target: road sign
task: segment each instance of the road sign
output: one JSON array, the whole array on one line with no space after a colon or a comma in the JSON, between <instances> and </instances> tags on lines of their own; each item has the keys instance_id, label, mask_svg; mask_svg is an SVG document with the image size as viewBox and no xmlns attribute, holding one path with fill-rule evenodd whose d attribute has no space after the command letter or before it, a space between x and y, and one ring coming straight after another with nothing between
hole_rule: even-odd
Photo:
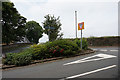
<instances>
[{"instance_id":1,"label":"road sign","mask_svg":"<svg viewBox=\"0 0 120 80\"><path fill-rule=\"evenodd\" d=\"M48 37L50 41L50 31L51 29L55 29L55 27L45 26L46 29L48 29Z\"/></svg>"},{"instance_id":2,"label":"road sign","mask_svg":"<svg viewBox=\"0 0 120 80\"><path fill-rule=\"evenodd\" d=\"M84 22L80 23L78 23L78 30L80 30L84 29Z\"/></svg>"},{"instance_id":3,"label":"road sign","mask_svg":"<svg viewBox=\"0 0 120 80\"><path fill-rule=\"evenodd\" d=\"M55 27L49 27L47 26L44 28L49 29L55 29Z\"/></svg>"},{"instance_id":4,"label":"road sign","mask_svg":"<svg viewBox=\"0 0 120 80\"><path fill-rule=\"evenodd\" d=\"M80 22L82 23L78 23L78 30L81 30L81 50L82 48L82 29L84 29L84 22Z\"/></svg>"}]
</instances>

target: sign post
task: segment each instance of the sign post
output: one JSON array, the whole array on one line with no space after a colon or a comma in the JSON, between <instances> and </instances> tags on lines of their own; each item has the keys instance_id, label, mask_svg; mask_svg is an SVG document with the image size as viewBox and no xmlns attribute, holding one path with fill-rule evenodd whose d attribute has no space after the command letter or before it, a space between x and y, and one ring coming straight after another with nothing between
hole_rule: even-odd
<instances>
[{"instance_id":1,"label":"sign post","mask_svg":"<svg viewBox=\"0 0 120 80\"><path fill-rule=\"evenodd\" d=\"M48 29L48 36L50 42L50 29L55 29L55 27L46 26L45 28Z\"/></svg>"},{"instance_id":2,"label":"sign post","mask_svg":"<svg viewBox=\"0 0 120 80\"><path fill-rule=\"evenodd\" d=\"M82 48L82 29L81 31L81 50Z\"/></svg>"},{"instance_id":3,"label":"sign post","mask_svg":"<svg viewBox=\"0 0 120 80\"><path fill-rule=\"evenodd\" d=\"M80 23L78 23L78 30L81 30L81 50L82 48L82 29L84 29L84 22Z\"/></svg>"}]
</instances>

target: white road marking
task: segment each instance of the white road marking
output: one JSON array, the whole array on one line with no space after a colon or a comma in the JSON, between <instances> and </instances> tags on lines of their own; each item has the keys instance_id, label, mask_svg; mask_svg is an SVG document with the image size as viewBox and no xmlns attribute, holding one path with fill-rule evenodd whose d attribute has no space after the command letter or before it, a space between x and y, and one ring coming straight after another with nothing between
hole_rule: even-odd
<instances>
[{"instance_id":1,"label":"white road marking","mask_svg":"<svg viewBox=\"0 0 120 80\"><path fill-rule=\"evenodd\" d=\"M99 49L94 49L92 50L97 51Z\"/></svg>"},{"instance_id":2,"label":"white road marking","mask_svg":"<svg viewBox=\"0 0 120 80\"><path fill-rule=\"evenodd\" d=\"M109 50L112 51L119 51L117 50Z\"/></svg>"},{"instance_id":3,"label":"white road marking","mask_svg":"<svg viewBox=\"0 0 120 80\"><path fill-rule=\"evenodd\" d=\"M69 79L79 77L83 76L97 72L109 69L117 66L115 65L111 65L113 66L110 66L103 68L95 70L88 72L87 72L80 74L68 77L65 79Z\"/></svg>"},{"instance_id":4,"label":"white road marking","mask_svg":"<svg viewBox=\"0 0 120 80\"><path fill-rule=\"evenodd\" d=\"M101 53L99 54L85 58L71 62L63 64L64 66L77 63L80 63L92 61L96 61L110 58L114 58L118 56L110 55ZM91 59L89 58L94 58L95 57L100 57L96 59ZM88 59L90 60L87 60Z\"/></svg>"},{"instance_id":5,"label":"white road marking","mask_svg":"<svg viewBox=\"0 0 120 80\"><path fill-rule=\"evenodd\" d=\"M102 51L108 51L104 49L101 49L103 50L99 50Z\"/></svg>"}]
</instances>

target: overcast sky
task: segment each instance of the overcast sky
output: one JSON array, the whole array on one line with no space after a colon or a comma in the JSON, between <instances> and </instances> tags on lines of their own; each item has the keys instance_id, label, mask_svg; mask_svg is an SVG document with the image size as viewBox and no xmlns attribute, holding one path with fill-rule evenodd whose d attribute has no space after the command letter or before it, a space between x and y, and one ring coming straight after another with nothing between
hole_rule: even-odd
<instances>
[{"instance_id":1,"label":"overcast sky","mask_svg":"<svg viewBox=\"0 0 120 80\"><path fill-rule=\"evenodd\" d=\"M33 20L37 22L42 26L43 26L42 23L44 20L44 16L48 14L54 15L56 17L60 16L60 19L62 24L61 28L62 28L61 32L65 35L62 36L65 38L75 38L75 11L77 11L77 22L84 22L83 38L84 37L88 37L95 36L93 37L110 36L117 36L118 34L118 1L120 0L18 0L11 0L15 5L15 6L21 15L27 18L27 21L29 21ZM39 41L45 41L47 40L47 36L44 35L42 39ZM80 39L81 33L80 35L80 31L78 31L78 36Z\"/></svg>"}]
</instances>

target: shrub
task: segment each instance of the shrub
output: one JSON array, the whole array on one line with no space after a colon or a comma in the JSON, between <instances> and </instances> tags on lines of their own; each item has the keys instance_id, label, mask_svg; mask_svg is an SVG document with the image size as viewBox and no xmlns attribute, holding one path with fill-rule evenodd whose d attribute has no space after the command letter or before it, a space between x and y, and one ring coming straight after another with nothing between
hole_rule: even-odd
<instances>
[{"instance_id":1,"label":"shrub","mask_svg":"<svg viewBox=\"0 0 120 80\"><path fill-rule=\"evenodd\" d=\"M88 49L88 44L87 39L84 39L83 37L82 42L82 49L84 49L84 50ZM74 42L79 46L77 47L81 47L81 40L75 39Z\"/></svg>"},{"instance_id":2,"label":"shrub","mask_svg":"<svg viewBox=\"0 0 120 80\"><path fill-rule=\"evenodd\" d=\"M29 48L28 48L22 51L21 53L29 54L32 55L32 60L33 58L33 48L31 47Z\"/></svg>"},{"instance_id":3,"label":"shrub","mask_svg":"<svg viewBox=\"0 0 120 80\"><path fill-rule=\"evenodd\" d=\"M67 40L57 40L52 42L48 42L44 44L34 45L27 49L19 53L9 53L7 54L5 59L3 59L3 63L6 64L11 65L15 65L19 66L26 65L30 64L32 60L39 60L52 57L67 56L78 54L80 50L80 42L81 44L80 40L75 39L77 40L73 41ZM83 39L83 49L87 49L87 40Z\"/></svg>"},{"instance_id":4,"label":"shrub","mask_svg":"<svg viewBox=\"0 0 120 80\"><path fill-rule=\"evenodd\" d=\"M86 50L87 48L88 50L88 44L87 39L84 39L83 37L82 44L82 48Z\"/></svg>"},{"instance_id":5,"label":"shrub","mask_svg":"<svg viewBox=\"0 0 120 80\"><path fill-rule=\"evenodd\" d=\"M20 66L30 64L32 60L32 54L31 53L32 49L30 48L28 49L27 49L20 53L10 53L6 54L6 58L4 59L3 60L3 64L8 65L13 65Z\"/></svg>"},{"instance_id":6,"label":"shrub","mask_svg":"<svg viewBox=\"0 0 120 80\"><path fill-rule=\"evenodd\" d=\"M3 59L2 63L6 65L13 65L14 63L14 56L18 53L8 53L7 52L6 57L7 58Z\"/></svg>"},{"instance_id":7,"label":"shrub","mask_svg":"<svg viewBox=\"0 0 120 80\"><path fill-rule=\"evenodd\" d=\"M47 53L51 56L49 57L55 57L62 56L62 54L64 51L64 49L63 49L58 46L55 46L48 49L49 52Z\"/></svg>"},{"instance_id":8,"label":"shrub","mask_svg":"<svg viewBox=\"0 0 120 80\"><path fill-rule=\"evenodd\" d=\"M47 48L45 44L40 44L38 45L34 45L32 46L33 50L33 51L32 55L34 60L38 60L47 58L49 55L47 55L47 51L48 53Z\"/></svg>"},{"instance_id":9,"label":"shrub","mask_svg":"<svg viewBox=\"0 0 120 80\"><path fill-rule=\"evenodd\" d=\"M78 44L76 44L73 42L69 40L56 40L56 41L48 43L46 43L46 45L48 48L49 49L53 48L51 49L56 50L55 53L56 51L56 56L65 56L74 55L76 52L77 54L77 52L79 49L77 45ZM56 47L56 46L60 48L58 50L54 48ZM63 50L61 55L59 52L61 50Z\"/></svg>"},{"instance_id":10,"label":"shrub","mask_svg":"<svg viewBox=\"0 0 120 80\"><path fill-rule=\"evenodd\" d=\"M15 55L14 60L14 64L18 66L27 65L31 63L32 59L32 54L30 54L26 51L24 52L22 52Z\"/></svg>"}]
</instances>

